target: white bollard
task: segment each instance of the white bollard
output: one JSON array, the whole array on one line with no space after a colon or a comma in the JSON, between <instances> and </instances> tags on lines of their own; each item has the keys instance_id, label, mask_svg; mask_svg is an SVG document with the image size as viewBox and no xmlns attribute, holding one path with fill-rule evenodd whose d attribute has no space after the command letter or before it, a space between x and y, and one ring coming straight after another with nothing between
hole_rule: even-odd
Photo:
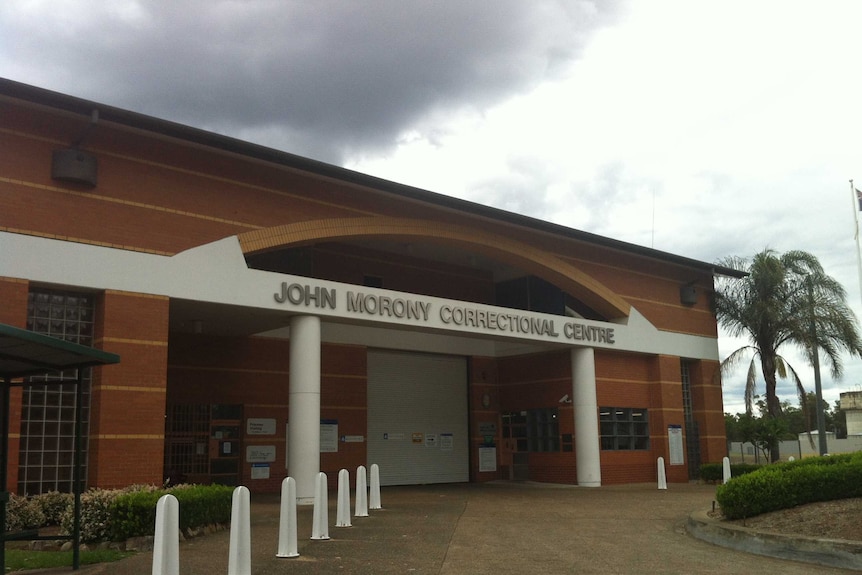
<instances>
[{"instance_id":1,"label":"white bollard","mask_svg":"<svg viewBox=\"0 0 862 575\"><path fill-rule=\"evenodd\" d=\"M722 461L723 465L723 483L727 483L731 478L731 469L729 457L724 457Z\"/></svg>"},{"instance_id":2,"label":"white bollard","mask_svg":"<svg viewBox=\"0 0 862 575\"><path fill-rule=\"evenodd\" d=\"M297 530L296 497L296 483L294 478L287 477L282 481L279 529L278 548L276 556L280 558L291 558L298 557Z\"/></svg>"},{"instance_id":3,"label":"white bollard","mask_svg":"<svg viewBox=\"0 0 862 575\"><path fill-rule=\"evenodd\" d=\"M370 493L369 504L369 508L373 510L380 509L382 508L381 504L380 489L379 468L377 464L372 464L371 467Z\"/></svg>"},{"instance_id":4,"label":"white bollard","mask_svg":"<svg viewBox=\"0 0 862 575\"><path fill-rule=\"evenodd\" d=\"M664 457L659 457L657 461L658 481L658 490L667 490L667 486Z\"/></svg>"},{"instance_id":5,"label":"white bollard","mask_svg":"<svg viewBox=\"0 0 862 575\"><path fill-rule=\"evenodd\" d=\"M366 468L360 465L357 469L356 484L356 492L355 515L357 517L368 517L368 499L366 477Z\"/></svg>"},{"instance_id":6,"label":"white bollard","mask_svg":"<svg viewBox=\"0 0 862 575\"><path fill-rule=\"evenodd\" d=\"M179 513L178 502L175 496L170 494L165 494L157 501L156 512L155 529L152 570L152 575L179 575Z\"/></svg>"},{"instance_id":7,"label":"white bollard","mask_svg":"<svg viewBox=\"0 0 862 575\"><path fill-rule=\"evenodd\" d=\"M328 523L328 496L327 477L324 472L318 472L315 484L315 491L313 517L312 535L311 540L329 540Z\"/></svg>"},{"instance_id":8,"label":"white bollard","mask_svg":"<svg viewBox=\"0 0 862 575\"><path fill-rule=\"evenodd\" d=\"M336 527L351 527L350 502L349 477L349 472L345 469L340 469L338 477L338 490Z\"/></svg>"},{"instance_id":9,"label":"white bollard","mask_svg":"<svg viewBox=\"0 0 862 575\"><path fill-rule=\"evenodd\" d=\"M228 575L251 575L250 512L249 489L243 486L239 486L234 489L232 501L228 569Z\"/></svg>"}]
</instances>

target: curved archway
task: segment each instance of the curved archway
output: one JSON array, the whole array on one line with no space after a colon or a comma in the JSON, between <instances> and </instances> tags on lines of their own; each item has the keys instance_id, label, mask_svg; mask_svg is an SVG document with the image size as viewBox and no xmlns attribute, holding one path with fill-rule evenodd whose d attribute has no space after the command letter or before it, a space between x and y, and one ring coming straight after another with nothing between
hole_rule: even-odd
<instances>
[{"instance_id":1,"label":"curved archway","mask_svg":"<svg viewBox=\"0 0 862 575\"><path fill-rule=\"evenodd\" d=\"M237 236L244 254L249 255L286 247L296 247L317 242L355 238L381 238L404 241L424 240L429 242L465 246L478 253L521 268L554 284L607 318L627 317L631 306L622 298L594 278L559 258L524 243L502 236L463 226L432 221L403 218L369 218L331 218L293 223L242 233Z\"/></svg>"}]
</instances>

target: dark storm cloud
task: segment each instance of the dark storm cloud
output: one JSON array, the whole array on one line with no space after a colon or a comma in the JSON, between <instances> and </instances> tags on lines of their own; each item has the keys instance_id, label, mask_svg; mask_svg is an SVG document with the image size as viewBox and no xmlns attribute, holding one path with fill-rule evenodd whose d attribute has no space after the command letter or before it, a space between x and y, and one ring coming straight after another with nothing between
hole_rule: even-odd
<instances>
[{"instance_id":1,"label":"dark storm cloud","mask_svg":"<svg viewBox=\"0 0 862 575\"><path fill-rule=\"evenodd\" d=\"M559 1L431 2L382 1L154 2L69 3L51 7L8 0L0 12L0 33L6 57L0 56L0 75L71 94L240 137L257 136L257 142L337 163L357 150L374 151L393 145L398 135L429 114L447 110L482 109L558 75L577 59L593 33L617 18L616 2Z\"/></svg>"}]
</instances>

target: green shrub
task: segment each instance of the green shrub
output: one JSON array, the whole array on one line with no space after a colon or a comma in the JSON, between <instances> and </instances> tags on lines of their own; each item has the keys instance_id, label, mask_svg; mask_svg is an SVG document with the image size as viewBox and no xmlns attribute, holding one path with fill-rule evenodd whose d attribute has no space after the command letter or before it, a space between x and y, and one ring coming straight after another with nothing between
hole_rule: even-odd
<instances>
[{"instance_id":1,"label":"green shrub","mask_svg":"<svg viewBox=\"0 0 862 575\"><path fill-rule=\"evenodd\" d=\"M40 506L34 499L10 493L10 498L7 503L6 512L7 514L5 527L6 531L18 531L37 528L41 526L45 523L45 516Z\"/></svg>"},{"instance_id":2,"label":"green shrub","mask_svg":"<svg viewBox=\"0 0 862 575\"><path fill-rule=\"evenodd\" d=\"M700 466L700 477L703 481L713 483L718 483L723 481L723 463L707 463ZM731 477L736 477L750 473L762 467L755 464L737 463L731 465Z\"/></svg>"},{"instance_id":3,"label":"green shrub","mask_svg":"<svg viewBox=\"0 0 862 575\"><path fill-rule=\"evenodd\" d=\"M180 485L166 490L150 485L133 485L120 490L108 490L92 489L81 495L81 538L83 542L106 541L121 541L134 536L150 535L154 534L156 506L160 497L167 493L173 494L178 499L180 528L185 529L213 524L229 522L233 487L218 485ZM73 506L69 505L62 517L61 526L66 535L73 531Z\"/></svg>"},{"instance_id":4,"label":"green shrub","mask_svg":"<svg viewBox=\"0 0 862 575\"><path fill-rule=\"evenodd\" d=\"M717 488L716 498L725 517L735 519L754 516L767 512L813 502L862 496L862 453L806 458L798 461L768 465L756 471L733 479Z\"/></svg>"},{"instance_id":5,"label":"green shrub","mask_svg":"<svg viewBox=\"0 0 862 575\"><path fill-rule=\"evenodd\" d=\"M180 528L183 529L230 522L233 487L221 485L212 485L206 486L192 485L190 486L178 486L170 491L178 500L180 512Z\"/></svg>"},{"instance_id":6,"label":"green shrub","mask_svg":"<svg viewBox=\"0 0 862 575\"><path fill-rule=\"evenodd\" d=\"M208 525L229 522L230 517L233 488L220 485L201 486L197 485L181 485L173 488L153 490L148 492L125 493L112 502L112 513L114 520L111 536L112 540L123 540L133 536L154 534L156 507L158 500L168 492L177 498L179 509L179 526L181 530Z\"/></svg>"},{"instance_id":7,"label":"green shrub","mask_svg":"<svg viewBox=\"0 0 862 575\"><path fill-rule=\"evenodd\" d=\"M74 497L72 493L63 493L56 491L49 491L49 492L36 496L32 499L40 506L45 518L45 525L60 525L63 516L67 509L73 505Z\"/></svg>"},{"instance_id":8,"label":"green shrub","mask_svg":"<svg viewBox=\"0 0 862 575\"><path fill-rule=\"evenodd\" d=\"M80 495L81 503L80 536L82 542L104 541L109 540L111 520L111 503L122 492L115 490L91 489ZM72 534L74 527L74 506L69 506L64 513L60 523L63 534Z\"/></svg>"}]
</instances>

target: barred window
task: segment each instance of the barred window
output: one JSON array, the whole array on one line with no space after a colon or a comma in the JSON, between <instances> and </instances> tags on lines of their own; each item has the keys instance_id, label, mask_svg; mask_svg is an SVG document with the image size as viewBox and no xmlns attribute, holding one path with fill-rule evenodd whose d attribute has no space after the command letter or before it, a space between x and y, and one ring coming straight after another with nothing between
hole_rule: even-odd
<instances>
[{"instance_id":1,"label":"barred window","mask_svg":"<svg viewBox=\"0 0 862 575\"><path fill-rule=\"evenodd\" d=\"M635 408L600 407L601 446L603 450L648 450L650 445L648 414L647 409Z\"/></svg>"}]
</instances>

